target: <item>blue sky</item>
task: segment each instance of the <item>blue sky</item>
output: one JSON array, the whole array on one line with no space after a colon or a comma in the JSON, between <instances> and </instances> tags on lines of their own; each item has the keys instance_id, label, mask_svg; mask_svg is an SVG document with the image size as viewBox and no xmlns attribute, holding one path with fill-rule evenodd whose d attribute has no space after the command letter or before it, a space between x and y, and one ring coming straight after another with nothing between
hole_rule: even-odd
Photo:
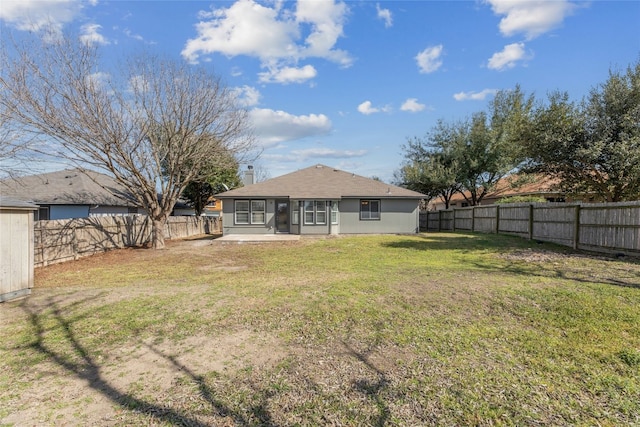
<instances>
[{"instance_id":1,"label":"blue sky","mask_svg":"<svg viewBox=\"0 0 640 427\"><path fill-rule=\"evenodd\" d=\"M45 24L80 34L86 40L100 45L107 58L142 49L159 52L212 68L231 87L236 89L250 116L262 153L256 164L272 178L319 162L365 176L376 176L389 182L402 162L402 146L409 137L425 135L438 119L457 120L484 109L497 89L512 89L519 83L524 91L543 99L551 90L567 90L573 99L580 100L593 87L606 81L610 69L623 69L640 59L640 1L517 1L497 0L475 1L254 1L131 1L3 0L0 9L3 39L11 28L17 32L40 29Z\"/></svg>"}]
</instances>

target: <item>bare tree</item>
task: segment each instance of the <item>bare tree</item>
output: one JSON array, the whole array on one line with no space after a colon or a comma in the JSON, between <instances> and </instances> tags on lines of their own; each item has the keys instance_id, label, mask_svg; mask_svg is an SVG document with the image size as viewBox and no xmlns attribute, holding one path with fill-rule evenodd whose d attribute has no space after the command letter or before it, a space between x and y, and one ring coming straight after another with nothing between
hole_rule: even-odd
<instances>
[{"instance_id":1,"label":"bare tree","mask_svg":"<svg viewBox=\"0 0 640 427\"><path fill-rule=\"evenodd\" d=\"M152 244L155 249L164 247L164 226L177 200L190 181L206 180L212 158L228 158L218 152L232 153L235 161L240 161L254 146L245 110L239 107L233 92L224 85L220 78L203 68L145 53L129 57L113 71L104 71L96 47L79 41L77 37L59 37L45 42L32 41L28 44L13 44L10 49L3 49L2 68L0 72L0 104L12 123L19 124L24 133L41 136L41 150L66 159L81 168L103 170L112 175L148 213L152 221Z\"/></svg>"},{"instance_id":2,"label":"bare tree","mask_svg":"<svg viewBox=\"0 0 640 427\"><path fill-rule=\"evenodd\" d=\"M26 166L29 139L23 138L19 131L11 126L11 122L8 115L0 103L0 179L19 174L28 168Z\"/></svg>"}]
</instances>

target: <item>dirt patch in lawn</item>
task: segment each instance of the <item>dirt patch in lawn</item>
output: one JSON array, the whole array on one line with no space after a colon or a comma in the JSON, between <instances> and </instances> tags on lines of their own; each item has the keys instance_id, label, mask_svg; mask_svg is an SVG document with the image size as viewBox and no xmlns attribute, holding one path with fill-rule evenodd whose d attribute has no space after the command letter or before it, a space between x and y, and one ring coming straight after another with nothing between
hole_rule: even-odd
<instances>
[{"instance_id":1,"label":"dirt patch in lawn","mask_svg":"<svg viewBox=\"0 0 640 427\"><path fill-rule=\"evenodd\" d=\"M0 425L123 425L141 422L140 413L147 414L149 425L157 425L157 420L164 419L179 424L198 425L197 416L188 416L190 401L202 399L207 377L218 375L228 377L245 370L261 371L270 369L287 355L278 336L234 325L229 330L221 329L214 334L196 331L181 339L139 335L118 341L117 345L95 346L92 335L100 333L98 324L95 331L79 330L76 321L82 322L83 314L142 298L165 298L170 300L179 287L155 287L152 281L134 286L113 286L96 283L66 285L60 281L89 269L98 268L107 272L125 265L151 266L171 260L199 258L216 260L202 263L206 270L240 271L248 268L222 256L225 247L210 239L169 241L163 250L129 248L98 254L77 260L36 269L35 274L36 287L29 298L0 305L0 336L10 336L12 329L33 328L30 342L0 347L1 351L24 353L30 368L21 372L15 380L13 390L0 391ZM184 307L185 311L201 303L213 310L224 304L214 301L201 301L196 295L206 290L207 284L190 286L189 291L194 293L193 303ZM0 364L0 375L16 376L11 367ZM180 306L172 306L171 310L181 311ZM175 304L187 304L182 299Z\"/></svg>"},{"instance_id":2,"label":"dirt patch in lawn","mask_svg":"<svg viewBox=\"0 0 640 427\"><path fill-rule=\"evenodd\" d=\"M238 371L249 369L259 371L268 370L285 356L282 344L277 337L239 329L217 336L193 335L181 341L131 340L127 344L96 354L85 353L80 342L75 343L75 354L65 354L45 344L39 350L49 357L19 376L20 392L15 392L5 404L6 417L0 419L0 424L31 425L121 425L131 422L131 410L161 415L158 419L186 419L188 403L200 394L193 388L204 387L204 378L211 375L232 376Z\"/></svg>"}]
</instances>

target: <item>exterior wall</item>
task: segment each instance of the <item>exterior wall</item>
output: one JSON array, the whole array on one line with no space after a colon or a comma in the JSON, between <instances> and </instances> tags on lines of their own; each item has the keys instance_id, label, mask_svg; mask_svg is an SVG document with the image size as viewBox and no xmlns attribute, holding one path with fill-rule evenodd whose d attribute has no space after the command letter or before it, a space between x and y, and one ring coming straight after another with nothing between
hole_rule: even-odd
<instances>
[{"instance_id":1,"label":"exterior wall","mask_svg":"<svg viewBox=\"0 0 640 427\"><path fill-rule=\"evenodd\" d=\"M91 208L88 213L92 216L107 215L126 215L131 213L128 207L124 206L103 206L101 205L96 208ZM137 210L133 213L137 213Z\"/></svg>"},{"instance_id":2,"label":"exterior wall","mask_svg":"<svg viewBox=\"0 0 640 427\"><path fill-rule=\"evenodd\" d=\"M22 209L0 208L0 235L3 239L0 243L0 302L6 301L30 294L33 286L34 253L33 224L33 209Z\"/></svg>"},{"instance_id":3,"label":"exterior wall","mask_svg":"<svg viewBox=\"0 0 640 427\"><path fill-rule=\"evenodd\" d=\"M330 224L331 218L331 201L326 200L327 204L325 212L326 218L326 224L305 224L304 221L305 217L304 204L305 200L300 200L299 217L299 223L297 226L297 234L304 235L320 235L337 234L336 227L338 226L334 224ZM292 203L297 203L297 200Z\"/></svg>"},{"instance_id":4,"label":"exterior wall","mask_svg":"<svg viewBox=\"0 0 640 427\"><path fill-rule=\"evenodd\" d=\"M51 220L67 219L76 218L84 218L89 216L89 205L50 205L49 218Z\"/></svg>"},{"instance_id":5,"label":"exterior wall","mask_svg":"<svg viewBox=\"0 0 640 427\"><path fill-rule=\"evenodd\" d=\"M204 209L203 213L205 216L220 217L222 213L223 201L218 199L213 198L215 199L211 199L208 205L204 207Z\"/></svg>"},{"instance_id":6,"label":"exterior wall","mask_svg":"<svg viewBox=\"0 0 640 427\"><path fill-rule=\"evenodd\" d=\"M381 199L381 207L380 220L360 220L360 198L356 199L344 199L339 201L338 224L331 224L331 213L329 208L327 212L327 224L321 225L304 225L304 211L300 208L299 215L299 224L290 224L290 234L312 235L345 234L409 233L417 233L419 228L419 200L409 199ZM266 199L266 225L235 225L234 220L234 213L235 205L234 200L230 199L224 203L223 212L223 234L275 234L276 230L275 223L275 199ZM291 200L292 204L297 201Z\"/></svg>"},{"instance_id":7,"label":"exterior wall","mask_svg":"<svg viewBox=\"0 0 640 427\"><path fill-rule=\"evenodd\" d=\"M309 225L301 224L300 235L323 235L330 234L329 224L319 225Z\"/></svg>"},{"instance_id":8,"label":"exterior wall","mask_svg":"<svg viewBox=\"0 0 640 427\"><path fill-rule=\"evenodd\" d=\"M173 210L172 216L195 216L195 210L192 208L177 208Z\"/></svg>"},{"instance_id":9,"label":"exterior wall","mask_svg":"<svg viewBox=\"0 0 640 427\"><path fill-rule=\"evenodd\" d=\"M419 200L407 199L380 199L380 220L360 220L360 198L356 199L343 199L340 203L340 233L345 234L365 234L388 233L417 233L419 229Z\"/></svg>"},{"instance_id":10,"label":"exterior wall","mask_svg":"<svg viewBox=\"0 0 640 427\"><path fill-rule=\"evenodd\" d=\"M276 234L275 219L275 199L252 199L255 200L266 200L265 224L241 224L239 225L235 224L235 217L234 213L235 207L235 199L227 199L223 205L223 235L234 234ZM249 199L238 199L241 200L251 200Z\"/></svg>"}]
</instances>

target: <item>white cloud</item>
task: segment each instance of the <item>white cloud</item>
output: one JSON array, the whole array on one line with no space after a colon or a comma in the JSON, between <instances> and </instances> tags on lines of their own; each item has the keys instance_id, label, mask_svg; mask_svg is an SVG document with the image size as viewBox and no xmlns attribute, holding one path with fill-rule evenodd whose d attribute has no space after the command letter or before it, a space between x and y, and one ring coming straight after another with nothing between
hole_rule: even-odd
<instances>
[{"instance_id":1,"label":"white cloud","mask_svg":"<svg viewBox=\"0 0 640 427\"><path fill-rule=\"evenodd\" d=\"M123 31L123 32L127 37L140 41L144 41L144 39L141 35L133 33L131 30L125 28Z\"/></svg>"},{"instance_id":2,"label":"white cloud","mask_svg":"<svg viewBox=\"0 0 640 427\"><path fill-rule=\"evenodd\" d=\"M264 60L287 57L295 53L295 47L290 42L298 36L298 31L295 21L290 19L279 19L279 6L272 8L263 6L251 0L239 0L228 8L220 8L208 13L201 13L200 18L208 18L195 25L198 37L188 40L182 52L183 56L191 61L197 61L200 56L217 52L229 56L245 55L258 57Z\"/></svg>"},{"instance_id":3,"label":"white cloud","mask_svg":"<svg viewBox=\"0 0 640 427\"><path fill-rule=\"evenodd\" d=\"M440 57L443 51L443 45L440 45L428 47L417 55L415 58L419 67L421 73L430 73L436 71L442 65L442 61Z\"/></svg>"},{"instance_id":4,"label":"white cloud","mask_svg":"<svg viewBox=\"0 0 640 427\"><path fill-rule=\"evenodd\" d=\"M415 98L409 98L402 104L400 109L403 111L416 112L422 111L426 108L425 104L418 103L417 99Z\"/></svg>"},{"instance_id":5,"label":"white cloud","mask_svg":"<svg viewBox=\"0 0 640 427\"><path fill-rule=\"evenodd\" d=\"M381 9L379 3L377 3L376 6L377 13L377 17L381 19L385 22L385 28L390 28L393 24L392 15L390 10L388 9Z\"/></svg>"},{"instance_id":6,"label":"white cloud","mask_svg":"<svg viewBox=\"0 0 640 427\"><path fill-rule=\"evenodd\" d=\"M527 1L499 0L486 0L492 7L495 14L505 16L500 20L499 28L502 34L508 37L516 34L523 33L530 40L543 34L559 26L567 16L571 15L578 6L566 0L557 0L551 1L547 0Z\"/></svg>"},{"instance_id":7,"label":"white cloud","mask_svg":"<svg viewBox=\"0 0 640 427\"><path fill-rule=\"evenodd\" d=\"M264 72L258 74L260 82L267 83L279 83L283 84L292 83L300 83L314 78L317 74L316 69L310 65L306 65L300 68L292 67L285 67Z\"/></svg>"},{"instance_id":8,"label":"white cloud","mask_svg":"<svg viewBox=\"0 0 640 427\"><path fill-rule=\"evenodd\" d=\"M245 85L245 86L234 88L233 90L240 105L247 107L258 105L261 95L259 91L253 87Z\"/></svg>"},{"instance_id":9,"label":"white cloud","mask_svg":"<svg viewBox=\"0 0 640 427\"><path fill-rule=\"evenodd\" d=\"M384 112L388 112L392 109L388 106L380 107L373 107L371 102L367 100L362 103L358 105L357 110L361 113L365 115L368 115L376 113Z\"/></svg>"},{"instance_id":10,"label":"white cloud","mask_svg":"<svg viewBox=\"0 0 640 427\"><path fill-rule=\"evenodd\" d=\"M316 57L328 59L344 66L349 66L352 60L347 52L340 50L335 50L334 47L339 37L343 35L343 26L348 10L345 3L332 0L326 1L316 1L298 0L296 8L296 20L300 28L304 23L310 26L310 33L305 40L305 44L300 51L301 58L312 57Z\"/></svg>"},{"instance_id":11,"label":"white cloud","mask_svg":"<svg viewBox=\"0 0 640 427\"><path fill-rule=\"evenodd\" d=\"M98 31L102 28L100 24L86 24L81 27L81 33L79 37L82 42L91 45L96 44L107 45L111 43Z\"/></svg>"},{"instance_id":12,"label":"white cloud","mask_svg":"<svg viewBox=\"0 0 640 427\"><path fill-rule=\"evenodd\" d=\"M257 137L261 142L263 147L273 146L285 141L290 141L300 139L311 136L328 134L332 128L331 122L327 116L323 114L313 114L296 116L285 112L268 109L260 109L256 108L249 112L250 119Z\"/></svg>"},{"instance_id":13,"label":"white cloud","mask_svg":"<svg viewBox=\"0 0 640 427\"><path fill-rule=\"evenodd\" d=\"M514 67L518 61L522 61L530 59L533 56L525 54L525 47L524 43L514 43L505 46L501 52L494 53L488 62L488 68L500 71Z\"/></svg>"},{"instance_id":14,"label":"white cloud","mask_svg":"<svg viewBox=\"0 0 640 427\"><path fill-rule=\"evenodd\" d=\"M109 83L110 79L110 74L103 72L97 72L88 76L87 79L88 83L94 85L99 88L104 89L108 88Z\"/></svg>"},{"instance_id":15,"label":"white cloud","mask_svg":"<svg viewBox=\"0 0 640 427\"><path fill-rule=\"evenodd\" d=\"M454 99L458 101L472 100L476 101L480 101L485 100L488 96L495 95L498 91L495 89L485 89L479 92L460 92L453 95Z\"/></svg>"},{"instance_id":16,"label":"white cloud","mask_svg":"<svg viewBox=\"0 0 640 427\"><path fill-rule=\"evenodd\" d=\"M72 21L78 17L86 2L74 0L15 0L11 1L4 0L0 9L0 19L23 31L36 31L47 30L56 33L60 33L64 25ZM89 4L94 5L91 1Z\"/></svg>"},{"instance_id":17,"label":"white cloud","mask_svg":"<svg viewBox=\"0 0 640 427\"><path fill-rule=\"evenodd\" d=\"M202 20L196 26L197 36L187 41L182 52L183 57L192 62L198 62L203 55L219 53L230 57L244 55L259 58L263 67L269 70L262 76L270 82L283 82L276 78L269 77L284 75L297 69L297 61L309 58L322 58L348 67L353 61L348 52L335 48L337 41L343 34L343 26L348 9L345 3L332 1L299 1L296 5L295 10L286 8L290 3L280 1L272 2L273 8L258 3L254 0L238 0L227 8L220 8L207 12L201 12L199 16ZM303 72L309 74L310 68L302 67ZM284 82L297 81L284 78ZM306 34L306 38L302 39L302 34Z\"/></svg>"}]
</instances>

